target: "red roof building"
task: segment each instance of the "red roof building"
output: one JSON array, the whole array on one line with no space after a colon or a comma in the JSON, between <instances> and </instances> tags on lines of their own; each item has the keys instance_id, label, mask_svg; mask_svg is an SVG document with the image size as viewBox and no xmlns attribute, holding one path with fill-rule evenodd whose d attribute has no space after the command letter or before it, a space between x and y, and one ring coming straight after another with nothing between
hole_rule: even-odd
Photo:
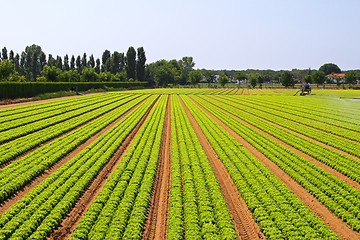
<instances>
[{"instance_id":1,"label":"red roof building","mask_svg":"<svg viewBox=\"0 0 360 240\"><path fill-rule=\"evenodd\" d=\"M326 75L326 77L330 78L341 77L339 78L344 78L345 77L345 73L333 73L335 74L330 74Z\"/></svg>"}]
</instances>

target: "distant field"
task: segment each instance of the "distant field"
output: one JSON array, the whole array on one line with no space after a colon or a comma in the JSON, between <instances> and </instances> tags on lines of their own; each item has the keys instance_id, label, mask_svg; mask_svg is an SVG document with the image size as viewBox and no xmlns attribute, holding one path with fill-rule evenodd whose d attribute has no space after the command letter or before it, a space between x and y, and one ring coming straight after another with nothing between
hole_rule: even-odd
<instances>
[{"instance_id":1,"label":"distant field","mask_svg":"<svg viewBox=\"0 0 360 240\"><path fill-rule=\"evenodd\" d=\"M313 90L312 95L293 96L298 89L265 89L231 88L217 89L173 88L138 90L79 96L22 105L14 107L4 105L0 110L0 239L360 239L360 103L356 98L360 97L359 90Z\"/></svg>"}]
</instances>

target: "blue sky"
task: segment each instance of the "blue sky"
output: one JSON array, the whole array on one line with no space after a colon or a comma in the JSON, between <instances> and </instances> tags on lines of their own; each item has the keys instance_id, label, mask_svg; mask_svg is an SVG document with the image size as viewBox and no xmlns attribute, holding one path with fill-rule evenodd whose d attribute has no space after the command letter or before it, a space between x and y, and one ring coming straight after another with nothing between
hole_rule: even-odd
<instances>
[{"instance_id":1,"label":"blue sky","mask_svg":"<svg viewBox=\"0 0 360 240\"><path fill-rule=\"evenodd\" d=\"M283 0L220 0L216 1L192 0L175 1L155 0L134 0L130 1L114 0L93 1L75 0L50 1L42 0L14 0L1 2L2 24L1 28L0 47L6 46L9 52L11 48L15 53L21 53L27 45L35 44L40 45L45 53L62 56L66 54L81 55L85 52L100 58L104 50L126 52L129 46L144 47L148 63L161 59L180 59L184 56L192 56L196 64L194 68L241 70L250 68L257 69L304 69L309 68L318 69L323 63L335 62L342 70L360 69L360 19L359 15L360 0L299 0L295 1Z\"/></svg>"}]
</instances>

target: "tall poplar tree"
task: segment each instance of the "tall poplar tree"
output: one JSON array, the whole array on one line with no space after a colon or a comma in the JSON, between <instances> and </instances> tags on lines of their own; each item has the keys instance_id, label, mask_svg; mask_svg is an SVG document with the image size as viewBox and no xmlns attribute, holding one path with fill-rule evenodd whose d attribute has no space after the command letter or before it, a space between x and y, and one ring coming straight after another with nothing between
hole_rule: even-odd
<instances>
[{"instance_id":1,"label":"tall poplar tree","mask_svg":"<svg viewBox=\"0 0 360 240\"><path fill-rule=\"evenodd\" d=\"M145 52L142 46L137 49L137 57L136 68L136 72L137 80L141 81L145 81L145 67L146 59Z\"/></svg>"},{"instance_id":2,"label":"tall poplar tree","mask_svg":"<svg viewBox=\"0 0 360 240\"><path fill-rule=\"evenodd\" d=\"M136 77L136 52L134 48L134 47L130 46L128 50L126 56L126 68L127 78L130 79L130 78L135 79Z\"/></svg>"}]
</instances>

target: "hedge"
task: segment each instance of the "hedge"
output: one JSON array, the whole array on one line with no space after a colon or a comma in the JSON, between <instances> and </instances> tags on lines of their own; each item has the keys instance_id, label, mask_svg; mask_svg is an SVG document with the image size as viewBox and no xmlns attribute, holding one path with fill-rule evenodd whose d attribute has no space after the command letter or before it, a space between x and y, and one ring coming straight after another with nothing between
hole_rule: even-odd
<instances>
[{"instance_id":1,"label":"hedge","mask_svg":"<svg viewBox=\"0 0 360 240\"><path fill-rule=\"evenodd\" d=\"M54 92L71 90L73 87L78 86L78 91L86 91L90 89L103 89L111 87L114 88L118 88L135 89L145 87L147 86L147 82L0 82L0 99L10 99L28 97L32 97L36 96L40 94Z\"/></svg>"}]
</instances>

